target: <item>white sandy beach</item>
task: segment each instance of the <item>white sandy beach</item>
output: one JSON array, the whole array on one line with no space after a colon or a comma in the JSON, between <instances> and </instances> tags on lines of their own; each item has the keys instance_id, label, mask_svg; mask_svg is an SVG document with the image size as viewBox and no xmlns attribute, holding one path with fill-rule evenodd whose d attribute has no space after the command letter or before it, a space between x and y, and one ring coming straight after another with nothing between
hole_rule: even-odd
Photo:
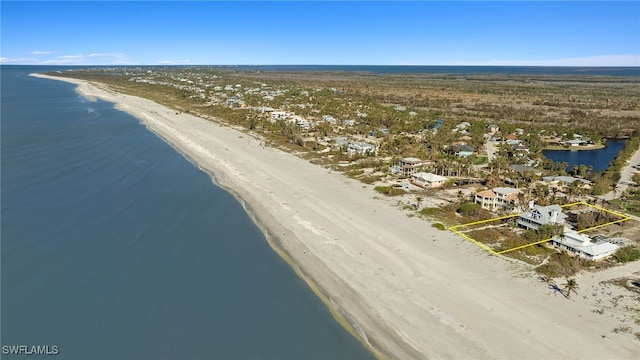
<instances>
[{"instance_id":1,"label":"white sandy beach","mask_svg":"<svg viewBox=\"0 0 640 360\"><path fill-rule=\"evenodd\" d=\"M578 277L579 292L569 300L547 288L527 266L513 260L491 255L453 233L432 228L430 223L408 215L389 201L378 199L371 187L276 149L261 147L261 141L243 133L207 120L172 110L145 99L114 93L101 86L82 81L55 77L79 85L80 94L116 103L117 108L132 114L203 169L215 175L216 181L239 197L271 237L273 244L286 252L309 280L313 280L336 308L362 333L366 334L366 341L391 358L406 359L640 359L640 341L631 333L612 331L622 325L628 325L639 331L631 311L611 305L601 314L593 311L620 294L628 306L640 308L639 294L614 285L601 285L604 280L624 276L640 277L640 262L602 272Z\"/></svg>"}]
</instances>

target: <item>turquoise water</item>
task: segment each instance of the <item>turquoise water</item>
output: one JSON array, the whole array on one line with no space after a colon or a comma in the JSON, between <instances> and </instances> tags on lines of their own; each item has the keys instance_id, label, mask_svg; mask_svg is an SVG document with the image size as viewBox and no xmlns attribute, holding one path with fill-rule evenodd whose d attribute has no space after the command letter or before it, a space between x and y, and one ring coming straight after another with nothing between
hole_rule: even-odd
<instances>
[{"instance_id":1,"label":"turquoise water","mask_svg":"<svg viewBox=\"0 0 640 360\"><path fill-rule=\"evenodd\" d=\"M326 307L270 248L261 232L251 221L234 197L213 184L210 178L130 116L114 109L110 102L88 102L74 92L74 85L26 76L39 68L2 67L1 198L1 345L56 346L63 359L369 359L372 355L334 320Z\"/></svg>"}]
</instances>

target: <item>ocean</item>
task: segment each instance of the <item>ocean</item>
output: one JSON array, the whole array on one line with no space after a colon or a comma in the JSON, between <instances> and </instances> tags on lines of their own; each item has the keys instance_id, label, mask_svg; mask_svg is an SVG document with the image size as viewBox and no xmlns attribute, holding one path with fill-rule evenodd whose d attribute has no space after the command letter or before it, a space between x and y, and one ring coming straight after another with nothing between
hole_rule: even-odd
<instances>
[{"instance_id":1,"label":"ocean","mask_svg":"<svg viewBox=\"0 0 640 360\"><path fill-rule=\"evenodd\" d=\"M211 178L133 118L104 101L90 102L78 95L71 84L30 77L28 73L62 68L7 66L1 67L1 330L2 358L19 351L22 355L10 358L35 358L28 353L56 354L63 359L370 359L371 353L335 321L327 308L281 258L269 246L264 236L232 195L214 184Z\"/></svg>"}]
</instances>

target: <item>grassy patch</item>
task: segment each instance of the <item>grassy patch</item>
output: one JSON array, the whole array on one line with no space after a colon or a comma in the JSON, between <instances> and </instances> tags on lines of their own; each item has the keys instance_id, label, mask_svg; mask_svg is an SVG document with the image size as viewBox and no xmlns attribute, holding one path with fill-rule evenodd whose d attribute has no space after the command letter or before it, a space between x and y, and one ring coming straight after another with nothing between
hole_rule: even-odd
<instances>
[{"instance_id":1,"label":"grassy patch","mask_svg":"<svg viewBox=\"0 0 640 360\"><path fill-rule=\"evenodd\" d=\"M633 245L629 245L621 248L617 251L614 257L618 262L623 263L635 261L640 259L640 249Z\"/></svg>"},{"instance_id":2,"label":"grassy patch","mask_svg":"<svg viewBox=\"0 0 640 360\"><path fill-rule=\"evenodd\" d=\"M433 225L432 223L432 227L437 229L440 230L446 230L446 226L444 224L440 223L434 223Z\"/></svg>"}]
</instances>

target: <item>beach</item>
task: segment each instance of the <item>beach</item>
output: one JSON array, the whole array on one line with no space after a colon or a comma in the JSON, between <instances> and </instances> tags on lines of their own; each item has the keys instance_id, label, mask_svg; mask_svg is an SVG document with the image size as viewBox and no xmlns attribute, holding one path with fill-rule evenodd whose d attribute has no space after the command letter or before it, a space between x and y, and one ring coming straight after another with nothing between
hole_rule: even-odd
<instances>
[{"instance_id":1,"label":"beach","mask_svg":"<svg viewBox=\"0 0 640 360\"><path fill-rule=\"evenodd\" d=\"M640 277L640 262L594 274L585 274L576 278L581 288L569 300L542 283L529 266L514 260L492 255L451 232L434 229L428 221L409 216L391 201L374 192L371 187L277 149L264 146L262 140L216 122L181 113L145 99L116 93L99 84L65 78L37 75L78 84L78 92L89 99L97 98L115 103L117 108L131 114L214 178L216 183L233 193L265 233L271 244L310 285L317 290L340 321L344 322L368 345L384 357L404 359L432 358L479 359L600 359L605 358L628 359L640 357L640 342L631 333L615 330L624 325L634 326L633 312L622 306L639 308L636 292L604 282L621 277ZM620 297L615 306L609 304L603 313L597 312L614 297Z\"/></svg>"}]
</instances>

